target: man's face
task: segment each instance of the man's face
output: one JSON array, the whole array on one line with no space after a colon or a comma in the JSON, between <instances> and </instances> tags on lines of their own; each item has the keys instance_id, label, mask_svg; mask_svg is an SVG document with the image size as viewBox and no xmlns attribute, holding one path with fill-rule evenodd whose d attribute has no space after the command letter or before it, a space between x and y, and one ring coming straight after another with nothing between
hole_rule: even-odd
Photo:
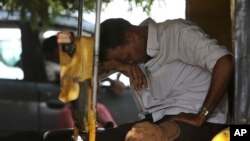
<instances>
[{"instance_id":1,"label":"man's face","mask_svg":"<svg viewBox=\"0 0 250 141\"><path fill-rule=\"evenodd\" d=\"M146 47L146 43L144 39L138 36L134 37L131 38L133 39L128 39L126 43L122 45L118 46L114 49L108 49L106 55L107 60L114 60L112 59L118 60L129 63L137 64L146 62Z\"/></svg>"}]
</instances>

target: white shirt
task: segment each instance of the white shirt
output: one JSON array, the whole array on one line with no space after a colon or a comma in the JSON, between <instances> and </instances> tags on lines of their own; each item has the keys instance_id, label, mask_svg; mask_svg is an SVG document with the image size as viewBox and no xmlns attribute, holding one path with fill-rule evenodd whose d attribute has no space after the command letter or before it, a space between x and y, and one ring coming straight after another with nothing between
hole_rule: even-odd
<instances>
[{"instance_id":1,"label":"white shirt","mask_svg":"<svg viewBox=\"0 0 250 141\"><path fill-rule=\"evenodd\" d=\"M49 60L46 60L45 63L45 68L48 81L52 82L57 81L58 81L59 78L57 77L60 76L60 64L57 63Z\"/></svg>"},{"instance_id":2,"label":"white shirt","mask_svg":"<svg viewBox=\"0 0 250 141\"><path fill-rule=\"evenodd\" d=\"M135 91L134 97L141 112L141 115L151 113L154 121L161 119L165 115L175 115L182 112L187 113L198 113L207 94L210 83L211 73L216 62L220 57L231 53L223 46L219 46L215 40L209 39L208 35L203 32L199 27L187 21L181 19L173 20L168 20L162 23L155 23L151 18L142 23L144 24L148 24L147 54L153 58L146 63L141 65L142 70L146 73L149 85L149 87L140 91ZM207 121L214 123L225 123L227 119L228 105L226 94L219 105L210 116Z\"/></svg>"}]
</instances>

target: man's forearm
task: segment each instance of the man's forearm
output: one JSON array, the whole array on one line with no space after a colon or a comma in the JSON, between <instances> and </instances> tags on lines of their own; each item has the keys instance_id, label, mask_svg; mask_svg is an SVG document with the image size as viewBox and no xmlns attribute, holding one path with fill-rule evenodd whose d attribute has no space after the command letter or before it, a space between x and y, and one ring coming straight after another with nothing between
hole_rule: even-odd
<instances>
[{"instance_id":1,"label":"man's forearm","mask_svg":"<svg viewBox=\"0 0 250 141\"><path fill-rule=\"evenodd\" d=\"M210 114L217 106L224 95L228 85L232 77L234 66L233 57L230 55L225 55L218 60L213 70L211 80L210 86L208 92L208 93L203 104L203 107L207 109ZM201 115L199 115L204 117L203 121L204 123L208 116Z\"/></svg>"}]
</instances>

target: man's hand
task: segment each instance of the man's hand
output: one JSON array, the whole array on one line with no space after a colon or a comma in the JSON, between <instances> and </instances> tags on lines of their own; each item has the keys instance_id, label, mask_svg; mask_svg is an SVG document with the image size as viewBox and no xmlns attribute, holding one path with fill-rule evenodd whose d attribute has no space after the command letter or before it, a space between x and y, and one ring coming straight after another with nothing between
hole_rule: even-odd
<instances>
[{"instance_id":1,"label":"man's hand","mask_svg":"<svg viewBox=\"0 0 250 141\"><path fill-rule=\"evenodd\" d=\"M141 90L143 87L147 87L147 80L145 75L141 69L136 65L119 61L115 60L110 60L103 63L99 66L99 74L105 73L105 72L107 73L113 70L116 71L120 72L124 74L130 78L131 85L137 90Z\"/></svg>"},{"instance_id":2,"label":"man's hand","mask_svg":"<svg viewBox=\"0 0 250 141\"><path fill-rule=\"evenodd\" d=\"M125 72L125 76L126 74L130 79L130 81L133 87L137 90L141 90L143 87L146 88L148 87L147 82L146 76L145 75L141 69L137 65L129 64L128 70Z\"/></svg>"},{"instance_id":3,"label":"man's hand","mask_svg":"<svg viewBox=\"0 0 250 141\"><path fill-rule=\"evenodd\" d=\"M59 32L57 35L57 43L60 44L69 44L73 43L74 39L74 35L73 32Z\"/></svg>"}]
</instances>

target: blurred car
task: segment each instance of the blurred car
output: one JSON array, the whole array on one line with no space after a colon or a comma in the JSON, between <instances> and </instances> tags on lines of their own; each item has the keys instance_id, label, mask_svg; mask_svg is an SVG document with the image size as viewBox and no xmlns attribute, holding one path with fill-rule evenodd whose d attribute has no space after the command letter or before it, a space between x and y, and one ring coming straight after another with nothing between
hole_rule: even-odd
<instances>
[{"instance_id":1,"label":"blurred car","mask_svg":"<svg viewBox=\"0 0 250 141\"><path fill-rule=\"evenodd\" d=\"M43 39L55 34L59 31L76 31L77 25L77 19L74 17L68 17L64 16L56 17L54 23L49 26L45 31L33 31L28 23L21 23L19 19L19 13L15 12L11 15L4 11L0 11L0 137L3 136L18 132L27 131L34 131L42 134L46 131L56 129L56 121L59 113L64 104L58 100L60 86L56 84L48 82L45 71L44 62L44 57L41 50L41 44ZM118 124L137 119L138 112L131 96L129 87L126 88L125 94L119 96L111 93L107 86L103 86L103 93L109 93L107 94L103 94L98 100L107 106L114 117ZM89 36L93 35L94 25L86 21L83 21L83 35Z\"/></svg>"},{"instance_id":2,"label":"blurred car","mask_svg":"<svg viewBox=\"0 0 250 141\"><path fill-rule=\"evenodd\" d=\"M45 30L40 32L32 30L28 23L21 23L19 19L19 13L17 12L10 14L5 11L0 11L0 136L16 132L27 131L36 131L41 133L51 129L55 129L57 114L64 105L58 100L59 86L47 81L44 66L44 57L41 51L41 43L44 38L50 34L54 34L59 31L65 30L76 31L77 23L77 19L73 17L57 17L54 23ZM91 35L93 31L94 27L91 23L84 21L84 26L88 28L88 30L84 30L84 33Z\"/></svg>"}]
</instances>

